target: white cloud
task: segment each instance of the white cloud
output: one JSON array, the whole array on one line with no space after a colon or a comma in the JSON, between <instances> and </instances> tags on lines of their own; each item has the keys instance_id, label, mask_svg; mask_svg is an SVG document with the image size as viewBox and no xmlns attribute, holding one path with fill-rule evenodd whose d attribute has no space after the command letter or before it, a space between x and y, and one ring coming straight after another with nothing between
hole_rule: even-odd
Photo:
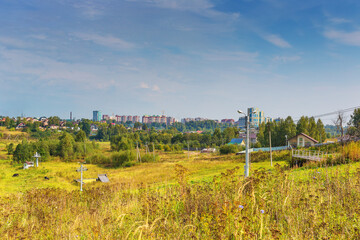
<instances>
[{"instance_id":1,"label":"white cloud","mask_svg":"<svg viewBox=\"0 0 360 240\"><path fill-rule=\"evenodd\" d=\"M3 45L13 47L20 48L24 48L29 46L30 45L25 42L21 40L9 37L0 37L0 44Z\"/></svg>"},{"instance_id":2,"label":"white cloud","mask_svg":"<svg viewBox=\"0 0 360 240\"><path fill-rule=\"evenodd\" d=\"M159 8L170 9L182 11L188 11L197 13L197 14L205 16L210 18L223 17L227 19L234 20L238 19L240 15L239 13L230 13L230 14L215 10L213 9L214 5L208 0L128 0L126 1L135 2L143 2Z\"/></svg>"},{"instance_id":3,"label":"white cloud","mask_svg":"<svg viewBox=\"0 0 360 240\"><path fill-rule=\"evenodd\" d=\"M350 20L342 18L329 18L329 21L336 24L348 23L352 22Z\"/></svg>"},{"instance_id":4,"label":"white cloud","mask_svg":"<svg viewBox=\"0 0 360 240\"><path fill-rule=\"evenodd\" d=\"M84 0L80 1L66 0L57 0L60 4L67 5L71 6L79 11L81 15L88 19L95 19L103 15L104 15L105 9L104 5L106 4L106 0Z\"/></svg>"},{"instance_id":5,"label":"white cloud","mask_svg":"<svg viewBox=\"0 0 360 240\"><path fill-rule=\"evenodd\" d=\"M272 61L285 63L292 62L293 62L301 60L301 57L296 55L294 56L276 56L272 59L274 60Z\"/></svg>"},{"instance_id":6,"label":"white cloud","mask_svg":"<svg viewBox=\"0 0 360 240\"><path fill-rule=\"evenodd\" d=\"M214 6L207 0L158 0L129 0L127 1L134 2L143 2L154 5L161 8L175 9L178 10L187 10L194 11L208 9L212 8Z\"/></svg>"},{"instance_id":7,"label":"white cloud","mask_svg":"<svg viewBox=\"0 0 360 240\"><path fill-rule=\"evenodd\" d=\"M145 89L149 89L150 88L148 84L143 82L141 82L139 87Z\"/></svg>"},{"instance_id":8,"label":"white cloud","mask_svg":"<svg viewBox=\"0 0 360 240\"><path fill-rule=\"evenodd\" d=\"M160 89L158 85L154 85L152 86L144 82L141 82L139 86L139 88L144 89L149 89L153 91L158 92L160 91Z\"/></svg>"},{"instance_id":9,"label":"white cloud","mask_svg":"<svg viewBox=\"0 0 360 240\"><path fill-rule=\"evenodd\" d=\"M269 42L275 45L276 46L283 48L291 48L291 45L286 41L280 37L276 35L272 34L271 35L267 35L263 36L264 39Z\"/></svg>"},{"instance_id":10,"label":"white cloud","mask_svg":"<svg viewBox=\"0 0 360 240\"><path fill-rule=\"evenodd\" d=\"M153 91L160 91L160 88L156 85L155 84L152 88Z\"/></svg>"},{"instance_id":11,"label":"white cloud","mask_svg":"<svg viewBox=\"0 0 360 240\"><path fill-rule=\"evenodd\" d=\"M203 54L203 56L206 60L215 61L237 61L250 62L254 62L256 59L258 55L258 53L256 52L239 52L241 51L235 52L234 52L214 51L206 54Z\"/></svg>"},{"instance_id":12,"label":"white cloud","mask_svg":"<svg viewBox=\"0 0 360 240\"><path fill-rule=\"evenodd\" d=\"M360 31L347 32L343 31L332 30L328 30L324 32L324 36L329 39L334 40L341 43L348 45L356 46L360 46Z\"/></svg>"},{"instance_id":13,"label":"white cloud","mask_svg":"<svg viewBox=\"0 0 360 240\"><path fill-rule=\"evenodd\" d=\"M119 50L127 50L135 48L135 44L126 41L119 38L114 37L110 35L104 35L84 33L74 33L73 36L85 41L90 41L103 46Z\"/></svg>"},{"instance_id":14,"label":"white cloud","mask_svg":"<svg viewBox=\"0 0 360 240\"><path fill-rule=\"evenodd\" d=\"M3 58L0 62L0 73L19 76L17 81L22 83L28 81L32 81L32 84L44 86L71 86L77 89L101 89L120 86L124 88L125 83L122 81L113 81L121 74L115 70L110 72L107 67L99 65L93 65L78 63L72 63L62 62L48 57L40 56L24 50L10 50L0 48L0 58Z\"/></svg>"}]
</instances>

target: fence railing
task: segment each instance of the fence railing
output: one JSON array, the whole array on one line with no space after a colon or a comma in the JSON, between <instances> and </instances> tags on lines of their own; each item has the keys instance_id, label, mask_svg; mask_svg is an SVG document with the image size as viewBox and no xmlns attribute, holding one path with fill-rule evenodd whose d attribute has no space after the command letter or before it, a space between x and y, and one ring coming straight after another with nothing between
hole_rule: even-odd
<instances>
[{"instance_id":1,"label":"fence railing","mask_svg":"<svg viewBox=\"0 0 360 240\"><path fill-rule=\"evenodd\" d=\"M292 157L300 158L309 160L314 161L320 161L324 159L326 159L329 154L326 153L321 151L311 150L296 150L292 149Z\"/></svg>"}]
</instances>

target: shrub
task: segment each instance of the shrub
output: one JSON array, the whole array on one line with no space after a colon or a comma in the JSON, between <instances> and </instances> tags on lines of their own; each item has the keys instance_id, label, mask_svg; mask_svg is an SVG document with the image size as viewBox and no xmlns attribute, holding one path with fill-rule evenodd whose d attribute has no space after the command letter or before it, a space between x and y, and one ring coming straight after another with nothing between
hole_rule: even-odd
<instances>
[{"instance_id":1,"label":"shrub","mask_svg":"<svg viewBox=\"0 0 360 240\"><path fill-rule=\"evenodd\" d=\"M348 159L354 162L356 162L360 160L360 143L351 142L344 147L343 155L345 159Z\"/></svg>"},{"instance_id":2,"label":"shrub","mask_svg":"<svg viewBox=\"0 0 360 240\"><path fill-rule=\"evenodd\" d=\"M164 144L164 150L165 152L169 152L173 150L172 149L171 146L170 146L166 144L165 146Z\"/></svg>"},{"instance_id":3,"label":"shrub","mask_svg":"<svg viewBox=\"0 0 360 240\"><path fill-rule=\"evenodd\" d=\"M124 163L129 162L135 161L136 157L136 156L135 152L128 150L126 151L122 151L113 153L110 158L111 162L114 167L118 167L123 165Z\"/></svg>"},{"instance_id":4,"label":"shrub","mask_svg":"<svg viewBox=\"0 0 360 240\"><path fill-rule=\"evenodd\" d=\"M85 160L91 164L106 164L110 163L110 158L105 156L102 154L95 154L93 155L92 155L86 158L87 159Z\"/></svg>"},{"instance_id":5,"label":"shrub","mask_svg":"<svg viewBox=\"0 0 360 240\"><path fill-rule=\"evenodd\" d=\"M227 154L234 153L238 152L238 146L236 145L224 145L220 147L220 154L222 155Z\"/></svg>"},{"instance_id":6,"label":"shrub","mask_svg":"<svg viewBox=\"0 0 360 240\"><path fill-rule=\"evenodd\" d=\"M155 159L154 160L154 155L152 153L148 153L148 154L141 155L141 162L154 162L159 160L159 156L157 155L155 155Z\"/></svg>"}]
</instances>

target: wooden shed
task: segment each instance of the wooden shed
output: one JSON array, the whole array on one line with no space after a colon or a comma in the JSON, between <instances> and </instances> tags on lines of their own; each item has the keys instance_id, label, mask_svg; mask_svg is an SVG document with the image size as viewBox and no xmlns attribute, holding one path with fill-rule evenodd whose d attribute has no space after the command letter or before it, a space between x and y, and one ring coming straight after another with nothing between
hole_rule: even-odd
<instances>
[{"instance_id":1,"label":"wooden shed","mask_svg":"<svg viewBox=\"0 0 360 240\"><path fill-rule=\"evenodd\" d=\"M313 146L318 143L318 141L311 137L303 133L301 133L293 137L288 140L288 145L290 145L293 147L306 147Z\"/></svg>"}]
</instances>

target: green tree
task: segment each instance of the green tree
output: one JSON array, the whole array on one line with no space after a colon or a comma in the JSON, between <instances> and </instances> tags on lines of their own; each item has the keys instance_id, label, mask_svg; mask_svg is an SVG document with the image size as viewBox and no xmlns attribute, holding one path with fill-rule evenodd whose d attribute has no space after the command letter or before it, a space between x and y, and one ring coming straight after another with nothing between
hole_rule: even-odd
<instances>
[{"instance_id":1,"label":"green tree","mask_svg":"<svg viewBox=\"0 0 360 240\"><path fill-rule=\"evenodd\" d=\"M213 136L212 134L213 143L214 143L219 146L220 144L221 146L222 141L222 137L220 128L216 128L214 131Z\"/></svg>"},{"instance_id":2,"label":"green tree","mask_svg":"<svg viewBox=\"0 0 360 240\"><path fill-rule=\"evenodd\" d=\"M7 145L6 149L7 148L8 155L12 155L14 152L14 144L13 143L9 143L11 144Z\"/></svg>"},{"instance_id":3,"label":"green tree","mask_svg":"<svg viewBox=\"0 0 360 240\"><path fill-rule=\"evenodd\" d=\"M60 137L59 150L60 157L64 159L68 159L72 157L73 153L74 138L68 133L64 132L64 134Z\"/></svg>"},{"instance_id":4,"label":"green tree","mask_svg":"<svg viewBox=\"0 0 360 240\"><path fill-rule=\"evenodd\" d=\"M317 139L321 142L324 142L327 137L323 122L322 123L321 119L318 119L317 123L316 123L319 136L319 139Z\"/></svg>"},{"instance_id":5,"label":"green tree","mask_svg":"<svg viewBox=\"0 0 360 240\"><path fill-rule=\"evenodd\" d=\"M360 108L357 109L356 108L350 118L349 124L351 128L348 129L351 131L348 131L350 135L360 136Z\"/></svg>"},{"instance_id":6,"label":"green tree","mask_svg":"<svg viewBox=\"0 0 360 240\"><path fill-rule=\"evenodd\" d=\"M141 128L142 126L143 125L139 122L135 122L134 124L134 128L137 129Z\"/></svg>"},{"instance_id":7,"label":"green tree","mask_svg":"<svg viewBox=\"0 0 360 240\"><path fill-rule=\"evenodd\" d=\"M84 131L88 137L90 135L91 127L91 121L86 119L83 119L80 123L79 125L80 129Z\"/></svg>"},{"instance_id":8,"label":"green tree","mask_svg":"<svg viewBox=\"0 0 360 240\"><path fill-rule=\"evenodd\" d=\"M54 125L59 126L60 124L60 118L57 116L51 116L53 117L49 117L48 122L49 120L49 125Z\"/></svg>"},{"instance_id":9,"label":"green tree","mask_svg":"<svg viewBox=\"0 0 360 240\"><path fill-rule=\"evenodd\" d=\"M308 129L309 120L308 117L302 116L298 122L296 128L297 134L303 133L308 134L309 134Z\"/></svg>"},{"instance_id":10,"label":"green tree","mask_svg":"<svg viewBox=\"0 0 360 240\"><path fill-rule=\"evenodd\" d=\"M75 141L78 142L84 142L86 139L86 133L82 130L81 130L76 134Z\"/></svg>"},{"instance_id":11,"label":"green tree","mask_svg":"<svg viewBox=\"0 0 360 240\"><path fill-rule=\"evenodd\" d=\"M315 121L314 117L310 117L312 118L309 118L308 127L308 135L317 140L319 140L319 134L318 127Z\"/></svg>"}]
</instances>

